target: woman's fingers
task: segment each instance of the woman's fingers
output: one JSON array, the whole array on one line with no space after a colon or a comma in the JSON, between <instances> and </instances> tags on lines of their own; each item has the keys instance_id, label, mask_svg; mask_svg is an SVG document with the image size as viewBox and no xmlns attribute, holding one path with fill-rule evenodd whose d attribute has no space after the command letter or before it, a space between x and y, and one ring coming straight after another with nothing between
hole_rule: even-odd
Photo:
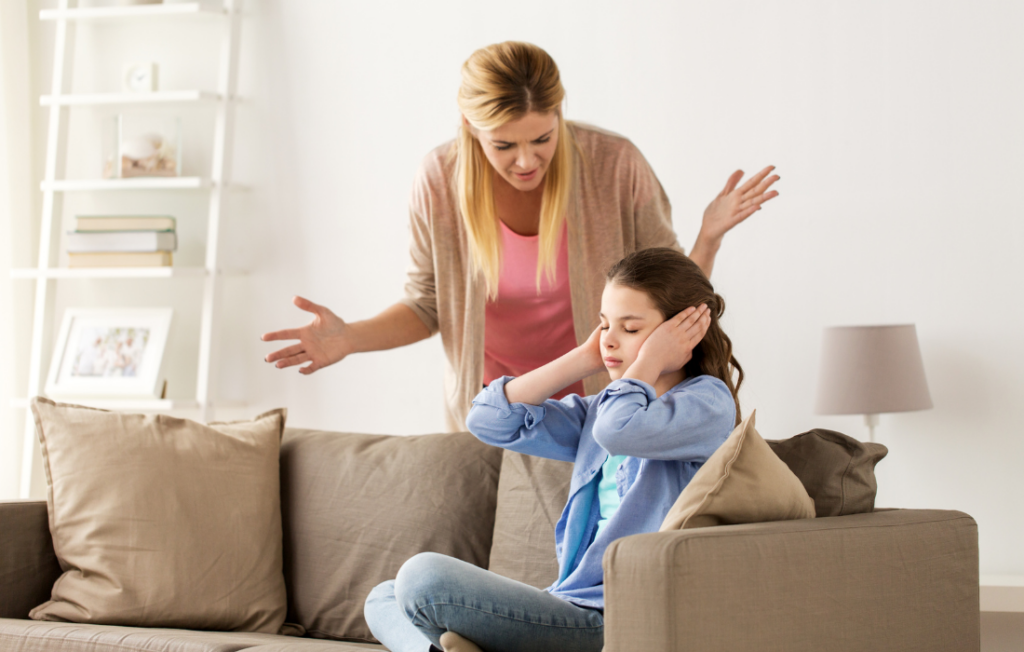
<instances>
[{"instance_id":1,"label":"woman's fingers","mask_svg":"<svg viewBox=\"0 0 1024 652\"><path fill-rule=\"evenodd\" d=\"M721 194L723 195L727 195L733 191L743 176L743 170L736 170L727 180L726 184Z\"/></svg>"},{"instance_id":2,"label":"woman's fingers","mask_svg":"<svg viewBox=\"0 0 1024 652\"><path fill-rule=\"evenodd\" d=\"M300 296L295 296L293 299L293 304L297 307L305 311L319 315L323 307L308 300Z\"/></svg>"},{"instance_id":3,"label":"woman's fingers","mask_svg":"<svg viewBox=\"0 0 1024 652\"><path fill-rule=\"evenodd\" d=\"M280 369L304 363L311 360L307 352L302 352L277 361L275 366Z\"/></svg>"},{"instance_id":4,"label":"woman's fingers","mask_svg":"<svg viewBox=\"0 0 1024 652\"><path fill-rule=\"evenodd\" d=\"M263 341L288 340L297 339L301 339L301 335L302 329L286 329L278 331L263 334L260 339Z\"/></svg>"},{"instance_id":5,"label":"woman's fingers","mask_svg":"<svg viewBox=\"0 0 1024 652\"><path fill-rule=\"evenodd\" d=\"M306 346L300 342L300 343L286 347L268 354L265 358L265 362L274 362L281 359L295 355L304 351Z\"/></svg>"},{"instance_id":6,"label":"woman's fingers","mask_svg":"<svg viewBox=\"0 0 1024 652\"><path fill-rule=\"evenodd\" d=\"M741 195L745 195L762 182L771 171L775 169L775 166L768 166L749 179L739 190Z\"/></svg>"},{"instance_id":7,"label":"woman's fingers","mask_svg":"<svg viewBox=\"0 0 1024 652\"><path fill-rule=\"evenodd\" d=\"M315 362L311 362L310 364L299 368L299 373L306 375L310 374L316 371L322 367Z\"/></svg>"},{"instance_id":8,"label":"woman's fingers","mask_svg":"<svg viewBox=\"0 0 1024 652\"><path fill-rule=\"evenodd\" d=\"M761 196L776 182L782 178L778 175L773 175L765 179L753 189L753 191L749 193L749 196Z\"/></svg>"}]
</instances>

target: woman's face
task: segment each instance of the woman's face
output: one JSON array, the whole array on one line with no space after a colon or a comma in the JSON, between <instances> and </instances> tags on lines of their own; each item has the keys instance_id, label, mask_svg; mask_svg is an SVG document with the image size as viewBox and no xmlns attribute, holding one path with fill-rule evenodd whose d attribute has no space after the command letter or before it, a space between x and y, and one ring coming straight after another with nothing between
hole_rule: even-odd
<instances>
[{"instance_id":1,"label":"woman's face","mask_svg":"<svg viewBox=\"0 0 1024 652\"><path fill-rule=\"evenodd\" d=\"M516 189L524 192L534 190L540 186L554 153L558 140L559 115L555 113L531 113L491 130L473 130L473 135L478 139L488 160L501 177Z\"/></svg>"},{"instance_id":2,"label":"woman's face","mask_svg":"<svg viewBox=\"0 0 1024 652\"><path fill-rule=\"evenodd\" d=\"M637 357L642 344L664 319L663 315L655 306L646 293L614 283L607 283L603 291L600 316L602 333L600 338L601 352L605 366L613 380L620 379Z\"/></svg>"}]
</instances>

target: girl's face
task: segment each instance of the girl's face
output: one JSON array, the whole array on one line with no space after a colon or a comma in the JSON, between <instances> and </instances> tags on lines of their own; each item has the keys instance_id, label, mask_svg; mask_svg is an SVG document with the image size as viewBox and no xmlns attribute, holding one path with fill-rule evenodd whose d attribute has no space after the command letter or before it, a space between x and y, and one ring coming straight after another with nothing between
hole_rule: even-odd
<instances>
[{"instance_id":1,"label":"girl's face","mask_svg":"<svg viewBox=\"0 0 1024 652\"><path fill-rule=\"evenodd\" d=\"M536 189L541 185L555 151L558 140L559 117L555 112L545 113L530 112L521 118L491 130L473 130L473 134L479 142L488 160L501 177L516 189L524 192Z\"/></svg>"},{"instance_id":2,"label":"girl's face","mask_svg":"<svg viewBox=\"0 0 1024 652\"><path fill-rule=\"evenodd\" d=\"M602 333L600 339L601 353L605 365L613 381L621 378L628 368L637 358L641 346L654 329L664 321L664 317L646 293L614 283L607 283L603 291L600 316Z\"/></svg>"}]
</instances>

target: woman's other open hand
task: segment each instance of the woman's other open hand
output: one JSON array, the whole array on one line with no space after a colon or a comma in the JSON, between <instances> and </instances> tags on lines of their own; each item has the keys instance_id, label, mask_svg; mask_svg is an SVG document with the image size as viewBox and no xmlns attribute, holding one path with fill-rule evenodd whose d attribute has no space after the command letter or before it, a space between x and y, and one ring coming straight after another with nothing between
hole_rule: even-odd
<instances>
[{"instance_id":1,"label":"woman's other open hand","mask_svg":"<svg viewBox=\"0 0 1024 652\"><path fill-rule=\"evenodd\" d=\"M735 171L728 179L724 188L709 205L704 213L699 239L703 239L716 249L725 234L735 226L760 209L762 204L779 195L779 192L768 189L781 178L777 175L767 176L776 168L769 165L738 188L737 187L744 174L742 170Z\"/></svg>"},{"instance_id":2,"label":"woman's other open hand","mask_svg":"<svg viewBox=\"0 0 1024 652\"><path fill-rule=\"evenodd\" d=\"M350 338L350 326L326 307L314 303L304 298L296 296L292 301L297 307L314 315L313 320L304 327L277 331L264 334L261 338L264 341L289 340L299 340L299 343L278 350L265 356L265 362L275 363L276 368L284 368L309 363L298 371L303 374L310 374L322 368L338 362L354 351Z\"/></svg>"}]
</instances>

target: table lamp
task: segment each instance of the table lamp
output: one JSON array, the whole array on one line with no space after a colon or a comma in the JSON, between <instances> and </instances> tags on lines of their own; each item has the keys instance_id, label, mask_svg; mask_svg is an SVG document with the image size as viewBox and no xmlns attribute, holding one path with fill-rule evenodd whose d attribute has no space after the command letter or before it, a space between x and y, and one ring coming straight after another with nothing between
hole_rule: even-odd
<instances>
[{"instance_id":1,"label":"table lamp","mask_svg":"<svg viewBox=\"0 0 1024 652\"><path fill-rule=\"evenodd\" d=\"M901 412L928 409L933 406L929 393L914 324L900 325L832 327L824 329L816 408L816 414L864 414L869 433L869 441L873 441L879 413Z\"/></svg>"}]
</instances>

